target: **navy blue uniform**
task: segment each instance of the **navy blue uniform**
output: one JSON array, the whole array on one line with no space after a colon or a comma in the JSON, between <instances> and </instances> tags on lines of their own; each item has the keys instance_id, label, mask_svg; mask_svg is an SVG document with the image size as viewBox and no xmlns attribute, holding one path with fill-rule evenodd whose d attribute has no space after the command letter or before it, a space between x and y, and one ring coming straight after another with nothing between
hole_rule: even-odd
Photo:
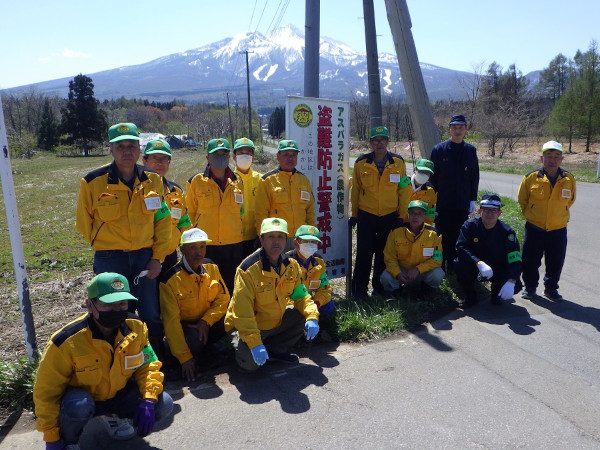
<instances>
[{"instance_id":1,"label":"navy blue uniform","mask_svg":"<svg viewBox=\"0 0 600 450\"><path fill-rule=\"evenodd\" d=\"M437 217L435 221L435 226L442 235L442 244L445 261L452 261L455 256L455 246L460 228L468 217L470 202L477 200L477 196L479 180L479 166L475 147L464 141L458 144L448 140L433 147L430 158L434 165L436 171L430 176L430 180L438 194L437 203Z\"/></svg>"},{"instance_id":2,"label":"navy blue uniform","mask_svg":"<svg viewBox=\"0 0 600 450\"><path fill-rule=\"evenodd\" d=\"M480 217L468 219L462 226L456 244L457 257L454 261L454 265L459 282L465 291L470 291L479 273L477 263L482 260L493 269L492 286L492 297L497 296L504 283L510 279L515 279L515 294L523 288L520 279L522 266L519 241L513 229L499 219L491 230L486 230Z\"/></svg>"}]
</instances>

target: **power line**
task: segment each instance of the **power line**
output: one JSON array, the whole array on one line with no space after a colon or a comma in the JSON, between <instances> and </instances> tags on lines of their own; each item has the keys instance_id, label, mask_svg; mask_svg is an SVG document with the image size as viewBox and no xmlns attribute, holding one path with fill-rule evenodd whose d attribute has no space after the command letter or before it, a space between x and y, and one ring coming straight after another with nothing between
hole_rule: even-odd
<instances>
[{"instance_id":1,"label":"power line","mask_svg":"<svg viewBox=\"0 0 600 450\"><path fill-rule=\"evenodd\" d=\"M276 23L273 27L272 31L278 28L283 17L286 11L288 6L289 6L290 0L286 0L285 3L284 7L281 10Z\"/></svg>"},{"instance_id":2,"label":"power line","mask_svg":"<svg viewBox=\"0 0 600 450\"><path fill-rule=\"evenodd\" d=\"M275 20L284 0L280 0L279 4L276 9L272 19L271 20L268 27L267 26L266 33L264 34L268 35L270 30L271 30L271 26Z\"/></svg>"},{"instance_id":3,"label":"power line","mask_svg":"<svg viewBox=\"0 0 600 450\"><path fill-rule=\"evenodd\" d=\"M252 29L251 28L252 21L253 19L257 4L258 0L255 0L255 2L252 13L248 27L248 30Z\"/></svg>"},{"instance_id":4,"label":"power line","mask_svg":"<svg viewBox=\"0 0 600 450\"><path fill-rule=\"evenodd\" d=\"M268 0L267 0L264 6L259 19L256 26L255 31L255 32L257 31L261 21L262 21L263 16L265 11L268 4Z\"/></svg>"}]
</instances>

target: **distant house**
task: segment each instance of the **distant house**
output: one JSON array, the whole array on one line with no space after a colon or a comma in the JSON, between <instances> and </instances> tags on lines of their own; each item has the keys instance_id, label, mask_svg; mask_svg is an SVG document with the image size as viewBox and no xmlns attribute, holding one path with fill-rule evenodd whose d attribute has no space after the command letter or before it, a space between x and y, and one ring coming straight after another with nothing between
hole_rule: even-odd
<instances>
[{"instance_id":1,"label":"distant house","mask_svg":"<svg viewBox=\"0 0 600 450\"><path fill-rule=\"evenodd\" d=\"M140 133L140 143L142 150L142 152L148 142L152 140L161 139L165 139L164 135L160 133Z\"/></svg>"}]
</instances>

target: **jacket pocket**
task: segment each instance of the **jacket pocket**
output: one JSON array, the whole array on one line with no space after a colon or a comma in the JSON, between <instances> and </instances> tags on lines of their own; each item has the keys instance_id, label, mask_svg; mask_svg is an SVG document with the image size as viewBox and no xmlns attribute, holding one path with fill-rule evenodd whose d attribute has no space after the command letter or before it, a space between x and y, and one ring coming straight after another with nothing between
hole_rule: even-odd
<instances>
[{"instance_id":1,"label":"jacket pocket","mask_svg":"<svg viewBox=\"0 0 600 450\"><path fill-rule=\"evenodd\" d=\"M116 220L120 217L120 206L117 195L109 193L102 193L98 199L97 207L99 218L104 222L108 222Z\"/></svg>"},{"instance_id":2,"label":"jacket pocket","mask_svg":"<svg viewBox=\"0 0 600 450\"><path fill-rule=\"evenodd\" d=\"M93 355L87 355L75 357L73 358L75 369L75 377L79 385L88 386L95 386L100 382L101 376L101 368L99 358L97 355L91 354Z\"/></svg>"}]
</instances>

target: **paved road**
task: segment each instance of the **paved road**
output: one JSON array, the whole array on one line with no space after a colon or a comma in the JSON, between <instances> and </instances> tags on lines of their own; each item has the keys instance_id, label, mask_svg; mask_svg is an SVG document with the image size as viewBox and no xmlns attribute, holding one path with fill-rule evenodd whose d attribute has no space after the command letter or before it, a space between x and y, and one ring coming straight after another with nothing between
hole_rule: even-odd
<instances>
[{"instance_id":1,"label":"paved road","mask_svg":"<svg viewBox=\"0 0 600 450\"><path fill-rule=\"evenodd\" d=\"M167 385L176 399L176 411L169 426L143 440L137 438L124 443L109 441L94 422L83 434L82 448L105 449L159 448L164 449L225 448L501 448L600 449L600 305L598 299L600 280L593 256L600 254L600 241L593 233L591 227L598 224L598 210L590 208L600 194L600 186L580 183L569 230L570 242L561 290L567 301L554 304L540 297L531 302L516 298L514 303L494 308L485 301L467 313L456 311L414 332L371 344L343 345L336 349L312 348L302 360L303 364L291 370L274 364L261 374L243 377L230 367L210 379L184 386ZM40 433L30 431L31 419L24 416L10 435L0 443L1 448L20 449L42 448ZM515 195L521 177L483 173L481 187L507 195Z\"/></svg>"}]
</instances>

